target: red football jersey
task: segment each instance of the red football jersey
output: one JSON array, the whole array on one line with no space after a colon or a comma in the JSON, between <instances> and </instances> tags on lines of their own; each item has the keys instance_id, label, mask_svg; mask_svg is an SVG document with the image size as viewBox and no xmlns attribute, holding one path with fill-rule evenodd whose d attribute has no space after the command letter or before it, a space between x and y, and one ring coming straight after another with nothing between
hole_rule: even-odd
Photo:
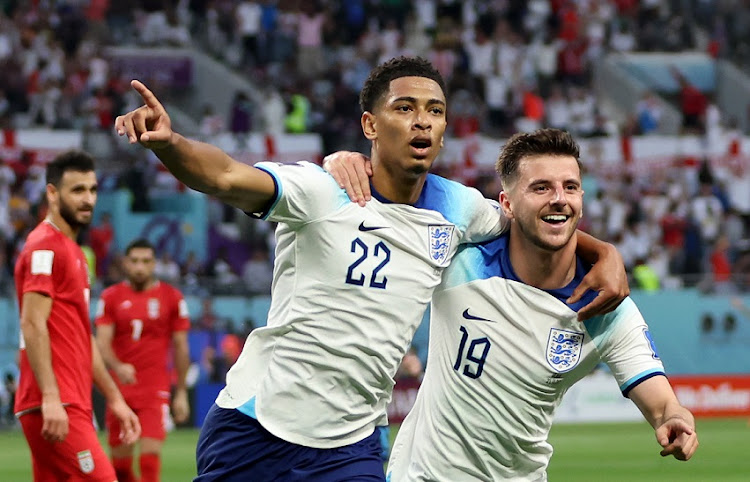
<instances>
[{"instance_id":1,"label":"red football jersey","mask_svg":"<svg viewBox=\"0 0 750 482\"><path fill-rule=\"evenodd\" d=\"M91 396L93 383L91 329L89 314L89 302L90 290L86 258L79 246L50 223L45 221L30 232L15 265L14 276L19 305L22 309L24 292L37 292L51 297L53 301L47 324L50 340L52 365L63 403L77 405L86 410L91 410ZM41 406L41 393L28 360L22 333L20 344L20 378L14 409L16 413Z\"/></svg>"},{"instance_id":2,"label":"red football jersey","mask_svg":"<svg viewBox=\"0 0 750 482\"><path fill-rule=\"evenodd\" d=\"M188 330L190 326L187 305L180 291L165 282L158 282L152 287L143 291L135 291L128 282L121 282L106 289L102 293L98 307L95 322L97 326L107 324L114 325L113 350L119 361L134 365L136 373L136 383L123 385L114 377L123 394L129 403L144 400L152 400L156 397L168 399L170 387L168 364L172 337L174 332Z\"/></svg>"}]
</instances>

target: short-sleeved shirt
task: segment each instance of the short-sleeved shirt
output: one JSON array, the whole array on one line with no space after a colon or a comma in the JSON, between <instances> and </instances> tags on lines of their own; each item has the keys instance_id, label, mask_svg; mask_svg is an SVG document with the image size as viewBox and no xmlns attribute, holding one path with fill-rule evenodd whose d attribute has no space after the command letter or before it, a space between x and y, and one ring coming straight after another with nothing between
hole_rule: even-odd
<instances>
[{"instance_id":1,"label":"short-sleeved shirt","mask_svg":"<svg viewBox=\"0 0 750 482\"><path fill-rule=\"evenodd\" d=\"M30 292L36 292L52 298L52 307L47 322L51 352L52 367L59 388L61 401L65 404L74 404L86 410L91 410L91 397L93 381L92 361L91 326L89 315L89 305L90 291L86 259L79 246L48 221L44 221L30 232L15 265L14 277L20 310L23 310L23 294ZM17 414L41 406L42 396L27 356L23 334L21 332L20 349L20 374L14 409Z\"/></svg>"},{"instance_id":2,"label":"short-sleeved shirt","mask_svg":"<svg viewBox=\"0 0 750 482\"><path fill-rule=\"evenodd\" d=\"M475 189L429 174L420 197L414 205L392 203L377 193L364 208L350 201L331 176L311 162L285 166L269 163L255 165L271 174L277 187L273 206L258 216L279 222L271 303L267 326L251 332L238 360L227 375L227 385L216 400L221 408L235 408L256 419L270 432L286 441L314 448L332 448L351 444L367 438L377 426L387 424L386 407L392 393L394 376L444 270L461 242L496 237L506 226L505 218Z\"/></svg>"},{"instance_id":3,"label":"short-sleeved shirt","mask_svg":"<svg viewBox=\"0 0 750 482\"><path fill-rule=\"evenodd\" d=\"M95 322L97 326L112 325L114 329L112 347L115 355L121 362L131 364L135 367L137 383L133 384L123 384L114 376L115 380L128 403L138 405L158 399L169 399L170 381L168 367L168 357L174 332L189 330L190 324L187 305L179 290L165 282L158 282L147 290L135 291L128 282L124 281L108 288L103 291L98 305Z\"/></svg>"},{"instance_id":4,"label":"short-sleeved shirt","mask_svg":"<svg viewBox=\"0 0 750 482\"><path fill-rule=\"evenodd\" d=\"M562 289L545 291L519 281L511 265L507 247L508 234L496 240L480 245L465 245L461 247L435 293L432 304L429 355L425 376L413 408L400 428L392 450L388 471L391 482L454 480L546 480L546 469L553 451L547 439L555 411L566 391L603 361L607 364L625 396L637 385L650 377L664 375L664 370L643 317L631 299L627 298L615 311L580 323L576 313L597 295L589 291L582 300L573 305L564 303L589 269L579 260L573 281Z\"/></svg>"}]
</instances>

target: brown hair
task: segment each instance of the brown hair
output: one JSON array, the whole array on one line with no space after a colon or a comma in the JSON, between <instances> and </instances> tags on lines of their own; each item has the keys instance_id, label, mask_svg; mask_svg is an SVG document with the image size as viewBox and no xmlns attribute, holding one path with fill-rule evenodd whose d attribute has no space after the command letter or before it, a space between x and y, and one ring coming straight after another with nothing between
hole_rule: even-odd
<instances>
[{"instance_id":1,"label":"brown hair","mask_svg":"<svg viewBox=\"0 0 750 482\"><path fill-rule=\"evenodd\" d=\"M547 128L528 133L518 133L513 135L503 147L496 163L496 171L500 177L504 189L511 185L516 179L521 160L526 157L542 155L565 156L570 156L575 158L581 168L579 145L568 132L557 129Z\"/></svg>"}]
</instances>

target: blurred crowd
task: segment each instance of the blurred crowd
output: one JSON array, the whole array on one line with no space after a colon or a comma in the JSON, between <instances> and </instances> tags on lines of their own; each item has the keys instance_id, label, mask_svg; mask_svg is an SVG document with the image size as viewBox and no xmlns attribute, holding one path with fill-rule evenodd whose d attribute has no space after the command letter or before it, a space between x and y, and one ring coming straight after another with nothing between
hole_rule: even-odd
<instances>
[{"instance_id":1,"label":"blurred crowd","mask_svg":"<svg viewBox=\"0 0 750 482\"><path fill-rule=\"evenodd\" d=\"M728 16L727 5L746 6L747 1L569 0L349 0L345 2L326 0L144 0L133 2L86 0L20 2L8 0L0 4L0 128L20 128L32 126L110 131L115 116L137 105L127 81L105 52L108 45L185 46L201 49L247 76L257 85L257 92L239 92L226 119L207 106L200 122L202 135L210 136L220 132L315 132L322 136L325 151L368 149L359 124L358 94L372 66L397 55L420 55L430 59L446 79L450 104L450 136L464 137L479 133L502 138L516 131L546 126L568 129L580 138L612 135L657 133L661 114L653 93L646 93L623 124L610 120L592 92L593 65L608 52L687 50L697 46L693 19L699 14L709 36L712 54L729 55L746 48L736 34L748 12ZM592 168L587 174L587 214L583 227L620 247L635 282L647 287L701 283L707 276L718 281L746 279L746 241L750 208L750 175L744 159L724 168L677 168L643 177L605 176ZM236 212L212 203L212 230L236 240L249 233L252 238L243 256L231 256L219 249L202 265L192 253L180 261L160 252L158 274L192 293L269 293L274 245L271 226L247 228ZM0 234L2 238L0 288L10 288L12 263L24 236L44 215L44 169L32 156L0 161ZM100 288L122 279L109 216L100 216L83 240L95 265L93 272ZM124 187L132 192L134 210L149 211L148 193L161 178L157 163L135 160L102 179L102 191ZM674 71L681 88L679 100L688 132L700 133L721 121L711 100ZM467 179L493 198L499 188L492 172ZM467 181L466 173L444 166L440 174ZM179 183L166 183L167 189L180 189Z\"/></svg>"}]
</instances>

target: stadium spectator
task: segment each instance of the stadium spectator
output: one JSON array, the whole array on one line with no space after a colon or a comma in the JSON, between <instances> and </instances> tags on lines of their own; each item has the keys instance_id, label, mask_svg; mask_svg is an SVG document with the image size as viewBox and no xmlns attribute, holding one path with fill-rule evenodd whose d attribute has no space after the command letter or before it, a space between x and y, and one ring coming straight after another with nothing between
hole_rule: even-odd
<instances>
[{"instance_id":1,"label":"stadium spectator","mask_svg":"<svg viewBox=\"0 0 750 482\"><path fill-rule=\"evenodd\" d=\"M649 91L643 94L642 98L636 105L636 112L637 132L640 134L654 134L658 132L659 127L662 114L662 110L658 103L656 95Z\"/></svg>"},{"instance_id":2,"label":"stadium spectator","mask_svg":"<svg viewBox=\"0 0 750 482\"><path fill-rule=\"evenodd\" d=\"M109 408L122 425L121 440L128 445L140 436L141 428L137 417L126 404L116 384L108 374L92 336L89 317L89 288L87 263L75 239L82 228L90 223L96 201L96 178L93 159L84 152L70 151L57 156L47 167L46 178L48 183L46 193L49 210L48 217L31 232L17 261L14 275L19 304L22 339L20 350L20 379L14 407L30 449L35 481L86 478L115 480L115 472L99 442L93 425L92 399L93 381L105 397Z\"/></svg>"},{"instance_id":3,"label":"stadium spectator","mask_svg":"<svg viewBox=\"0 0 750 482\"><path fill-rule=\"evenodd\" d=\"M97 276L102 277L107 272L111 257L114 238L114 229L111 223L111 216L109 212L104 212L101 216L99 222L88 231L89 243L94 253L97 260L97 265L96 272Z\"/></svg>"},{"instance_id":4,"label":"stadium spectator","mask_svg":"<svg viewBox=\"0 0 750 482\"><path fill-rule=\"evenodd\" d=\"M111 412L107 413L106 421L111 455L118 482L136 481L153 482L160 480L161 452L168 428L169 420L171 383L168 359L171 351L177 380L171 403L172 414L176 423L184 423L189 417L189 407L185 380L190 361L188 344L189 316L186 302L178 289L157 279L154 274L156 262L154 248L146 239L136 239L125 248L124 265L126 280L102 291L95 321L97 327L96 340L105 363L110 370L128 405L133 408L143 427L139 447L140 478L136 477L133 470L135 444L122 442L119 437L121 425Z\"/></svg>"},{"instance_id":5,"label":"stadium spectator","mask_svg":"<svg viewBox=\"0 0 750 482\"><path fill-rule=\"evenodd\" d=\"M708 100L706 96L696 88L678 68L672 66L671 70L672 74L679 86L680 103L683 116L683 128L685 132L694 134L704 132L704 115L708 105Z\"/></svg>"},{"instance_id":6,"label":"stadium spectator","mask_svg":"<svg viewBox=\"0 0 750 482\"><path fill-rule=\"evenodd\" d=\"M162 280L170 284L179 285L181 280L181 272L179 264L173 259L170 252L166 249L163 249L160 257L155 262L154 274L158 280Z\"/></svg>"}]
</instances>

